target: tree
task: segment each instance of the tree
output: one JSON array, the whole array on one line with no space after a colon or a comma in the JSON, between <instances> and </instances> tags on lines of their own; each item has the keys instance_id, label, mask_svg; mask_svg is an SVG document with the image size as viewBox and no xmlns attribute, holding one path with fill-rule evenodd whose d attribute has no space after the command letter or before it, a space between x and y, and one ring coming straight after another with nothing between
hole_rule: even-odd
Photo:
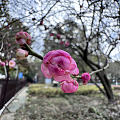
<instances>
[{"instance_id":1,"label":"tree","mask_svg":"<svg viewBox=\"0 0 120 120\"><path fill-rule=\"evenodd\" d=\"M9 11L8 7L9 1L7 0L1 0L0 3L1 1L0 7L1 5L0 10L1 14L0 19L1 23L0 21L0 60L5 61L3 62L11 60L13 57L15 61L16 57L16 52L15 52L18 47L19 46L15 45L15 36L16 32L20 31L21 30L26 30L27 32L28 28L27 27L23 25L23 23L16 19L12 18L11 17L9 13ZM0 69L2 70L2 74L3 72L5 75L3 67L0 67ZM9 67L7 67L7 75L9 72ZM12 74L17 72L11 72ZM10 77L13 75L9 76L8 74L8 77ZM14 78L16 77L14 74ZM19 63L19 61L16 62ZM14 21L16 22L13 22Z\"/></svg>"},{"instance_id":2,"label":"tree","mask_svg":"<svg viewBox=\"0 0 120 120\"><path fill-rule=\"evenodd\" d=\"M76 22L73 23L77 23L80 29L82 29L82 34L83 40L81 44L77 44L75 43L70 45L72 49L75 53L74 54L80 57L85 63L93 71L104 67L107 63L107 59L111 58L111 54L117 46L119 42L120 37L119 33L120 21L120 4L118 0L107 1L105 0L95 0L97 1L87 0L82 1L80 0L76 1L70 0L52 0L48 1L44 0L36 1L38 0L32 1L33 2L26 0L22 1L16 0L18 1L11 0L10 5L15 5L22 9L22 11L19 11L16 7L12 7L11 11L18 11L17 18L23 22L27 23L30 28L33 26L34 29L30 29L33 31L37 30L39 31L39 35L38 36L41 42L45 36L46 32L43 32L43 31L54 30L52 29L61 23L63 24L64 19L69 20L69 19ZM105 73L105 71L100 71L102 72L97 73L97 75L100 79L104 87L105 93L109 101L113 101L113 95L109 80L108 79ZM91 55L96 56L97 62L92 61ZM68 40L74 39L67 36L69 38L64 38ZM62 33L58 33L61 26L60 27L58 26L59 29L57 31L58 35ZM81 36L77 35L77 40ZM101 64L101 60L103 64ZM37 8L42 8L40 9ZM43 29L44 26L44 30Z\"/></svg>"},{"instance_id":3,"label":"tree","mask_svg":"<svg viewBox=\"0 0 120 120\"><path fill-rule=\"evenodd\" d=\"M85 71L87 70L86 67L87 66L90 68L89 71L95 71L98 69L99 69L103 68L107 61L106 56L105 57L101 50L97 48L98 44L102 41L98 41L97 38L91 39L91 41L87 42L86 41L84 34L84 30L82 30L78 24L73 21L69 20L67 20L63 23L65 24L59 24L54 28L56 29L51 30L46 39L45 40L45 47L48 49L44 49L48 51L58 48L56 49L63 49L67 51L73 55L74 55L77 61L79 61L78 64L82 62L80 61L84 61L84 62L83 66L81 63L79 66L79 68L81 64ZM113 100L113 95L110 83L110 80L108 79L106 74L105 71L100 71L102 72L96 73L97 76L100 80L104 87L104 90L101 91L106 95L108 99ZM61 37L59 40L57 37L58 32L59 33ZM69 44L68 46L65 46L65 43L66 41L70 43ZM50 36L51 32L53 35L54 36ZM85 45L89 44L89 47ZM61 42L63 42L62 46L61 43Z\"/></svg>"}]
</instances>

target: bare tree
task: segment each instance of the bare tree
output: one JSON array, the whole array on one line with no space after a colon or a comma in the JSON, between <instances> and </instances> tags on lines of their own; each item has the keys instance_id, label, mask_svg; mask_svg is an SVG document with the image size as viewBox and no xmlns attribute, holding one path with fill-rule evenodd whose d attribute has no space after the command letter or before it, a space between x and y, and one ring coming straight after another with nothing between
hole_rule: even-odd
<instances>
[{"instance_id":1,"label":"bare tree","mask_svg":"<svg viewBox=\"0 0 120 120\"><path fill-rule=\"evenodd\" d=\"M119 44L120 34L119 36L120 28L119 30L120 24L120 4L118 0L94 0L96 1L90 0L79 0L75 1L71 0L36 0L32 1L26 0L23 1L19 0L10 0L9 9L12 18L18 18L8 24L12 24L18 20L19 20L25 23L24 24L28 26L33 36L35 35L36 43L40 43L46 36L47 32L48 33L55 28L56 32L55 34L62 34L64 40L62 41L66 41L66 40L70 42L70 46L69 46L77 57L80 57L84 62L92 71L103 68L107 63L107 58L111 59L111 54L117 46ZM113 94L111 87L110 82L107 77L105 72L104 70L95 74L98 76L102 83L104 87L104 92L106 95L109 101L111 101L114 99ZM68 24L66 22L64 26L64 20L70 20L75 22L78 27L78 31L74 31L74 34L71 36L69 36L69 32L66 32L64 27ZM1 30L5 28L5 24L1 29ZM94 56L95 56L96 61L93 60ZM81 28L82 34L79 33ZM71 25L71 27L71 32L73 29ZM46 48L49 48L48 44ZM57 43L57 38L56 41Z\"/></svg>"}]
</instances>

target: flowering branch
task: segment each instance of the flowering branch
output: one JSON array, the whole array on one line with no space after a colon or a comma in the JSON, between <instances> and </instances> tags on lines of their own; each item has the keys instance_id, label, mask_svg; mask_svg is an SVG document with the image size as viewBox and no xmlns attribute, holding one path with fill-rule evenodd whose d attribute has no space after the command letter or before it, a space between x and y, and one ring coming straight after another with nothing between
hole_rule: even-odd
<instances>
[{"instance_id":1,"label":"flowering branch","mask_svg":"<svg viewBox=\"0 0 120 120\"><path fill-rule=\"evenodd\" d=\"M94 74L102 71L108 68L109 66L109 64L106 65L106 66L102 68L95 71L93 71L90 73L89 74L89 75L93 75ZM80 75L76 76L71 76L74 78L80 78L81 80L82 76L78 76Z\"/></svg>"},{"instance_id":2,"label":"flowering branch","mask_svg":"<svg viewBox=\"0 0 120 120\"><path fill-rule=\"evenodd\" d=\"M77 74L79 74L79 70L75 61L70 55L70 54L65 51L61 50L53 50L48 52L44 57L44 60L42 56L33 51L31 47L29 46L31 43L31 39L32 39L30 35L26 32L21 31L16 34L16 43L17 43L24 49L18 49L16 53L17 57L21 59L23 59L27 57L28 55L32 55L44 61L43 62L41 65L41 70L46 78L55 78L53 79L61 83L61 88L64 93L73 93L77 91L78 89L79 83L75 80L70 77L77 78L79 78L83 80L83 84L86 85L91 78L91 75L104 70L108 68L109 64L108 64L104 67L101 69L99 69L90 73L84 73L80 76Z\"/></svg>"},{"instance_id":3,"label":"flowering branch","mask_svg":"<svg viewBox=\"0 0 120 120\"><path fill-rule=\"evenodd\" d=\"M17 33L16 34L16 43L19 44L22 49L17 49L16 54L19 59L25 59L28 55L28 51L30 56L31 55L32 55L42 60L43 60L43 57L32 50L32 48L30 48L29 44L30 46L31 42L32 37L26 32L21 31Z\"/></svg>"},{"instance_id":4,"label":"flowering branch","mask_svg":"<svg viewBox=\"0 0 120 120\"><path fill-rule=\"evenodd\" d=\"M43 57L35 52L30 48L28 44L25 44L26 49L29 51L29 54L34 56L42 60L43 60Z\"/></svg>"}]
</instances>

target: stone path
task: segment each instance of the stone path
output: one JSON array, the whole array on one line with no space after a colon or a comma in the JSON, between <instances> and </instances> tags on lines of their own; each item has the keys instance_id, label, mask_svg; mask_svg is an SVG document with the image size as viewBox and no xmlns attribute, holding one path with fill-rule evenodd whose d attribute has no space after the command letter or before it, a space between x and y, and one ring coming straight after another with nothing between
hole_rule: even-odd
<instances>
[{"instance_id":1,"label":"stone path","mask_svg":"<svg viewBox=\"0 0 120 120\"><path fill-rule=\"evenodd\" d=\"M27 93L28 87L25 87L19 91L15 96L15 99L8 105L7 109L5 109L0 119L1 120L14 120L14 115L17 110L23 105L24 105L27 99Z\"/></svg>"}]
</instances>

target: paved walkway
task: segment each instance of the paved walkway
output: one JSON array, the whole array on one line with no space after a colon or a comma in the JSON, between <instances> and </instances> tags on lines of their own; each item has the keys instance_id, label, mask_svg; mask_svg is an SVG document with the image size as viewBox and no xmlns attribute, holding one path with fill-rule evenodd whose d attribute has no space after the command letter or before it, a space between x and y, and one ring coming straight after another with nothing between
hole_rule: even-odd
<instances>
[{"instance_id":1,"label":"paved walkway","mask_svg":"<svg viewBox=\"0 0 120 120\"><path fill-rule=\"evenodd\" d=\"M2 115L0 120L14 120L14 115L17 110L23 105L24 105L27 99L27 93L28 87L25 87L19 91L15 96L15 99L8 105L7 109L5 109Z\"/></svg>"}]
</instances>

